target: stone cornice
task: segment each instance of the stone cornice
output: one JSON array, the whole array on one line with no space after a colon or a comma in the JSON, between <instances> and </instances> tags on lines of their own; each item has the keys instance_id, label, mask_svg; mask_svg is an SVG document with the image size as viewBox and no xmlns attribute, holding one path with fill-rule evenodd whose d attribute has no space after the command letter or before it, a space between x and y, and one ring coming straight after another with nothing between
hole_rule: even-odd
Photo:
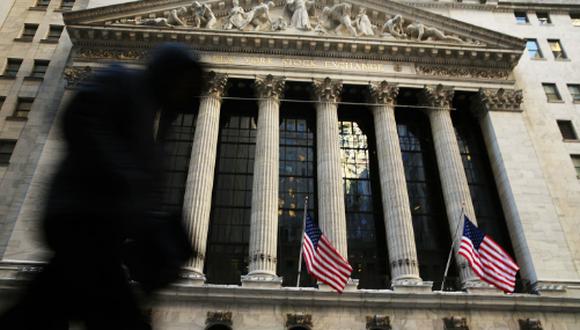
<instances>
[{"instance_id":1,"label":"stone cornice","mask_svg":"<svg viewBox=\"0 0 580 330\"><path fill-rule=\"evenodd\" d=\"M97 59L99 54L131 53L125 60L140 60L138 53L148 49L157 43L168 42L183 42L198 50L207 51L308 56L327 58L341 58L382 60L394 62L409 62L429 64L504 69L511 71L517 64L522 50L492 49L474 45L461 45L446 43L411 42L413 41L342 37L287 35L275 33L211 30L182 30L146 28L142 26L107 26L73 25L67 27L77 53L86 58L92 58L86 54L92 52ZM120 60L124 58L114 58Z\"/></svg>"}]
</instances>

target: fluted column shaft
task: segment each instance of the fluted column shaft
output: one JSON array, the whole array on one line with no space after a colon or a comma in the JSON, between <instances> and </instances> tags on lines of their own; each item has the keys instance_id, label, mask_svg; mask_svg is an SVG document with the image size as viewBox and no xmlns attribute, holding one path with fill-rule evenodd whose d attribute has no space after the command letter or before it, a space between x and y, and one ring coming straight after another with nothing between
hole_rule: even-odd
<instances>
[{"instance_id":1,"label":"fluted column shaft","mask_svg":"<svg viewBox=\"0 0 580 330\"><path fill-rule=\"evenodd\" d=\"M414 280L421 281L419 271L413 226L402 156L398 137L394 106L399 88L384 81L370 86L373 102L378 103L373 109L378 161L386 232L392 281L405 280Z\"/></svg>"},{"instance_id":2,"label":"fluted column shaft","mask_svg":"<svg viewBox=\"0 0 580 330\"><path fill-rule=\"evenodd\" d=\"M345 207L340 152L338 122L337 105L342 87L342 82L327 79L320 81L313 81L318 101L316 110L317 154L318 208L319 224L321 229L338 251L346 259L348 255Z\"/></svg>"},{"instance_id":3,"label":"fluted column shaft","mask_svg":"<svg viewBox=\"0 0 580 330\"><path fill-rule=\"evenodd\" d=\"M263 78L257 77L255 84L256 91L259 98L259 108L253 178L249 253L250 253L249 275L262 275L276 277L277 240L278 228L279 144L279 96L283 93L284 83L283 78L277 78L270 75Z\"/></svg>"},{"instance_id":4,"label":"fluted column shaft","mask_svg":"<svg viewBox=\"0 0 580 330\"><path fill-rule=\"evenodd\" d=\"M225 75L211 72L208 77L208 83L207 90L201 98L197 119L186 185L186 190L184 198L184 215L188 231L193 243L194 256L188 263L186 269L203 278L203 271L207 238L210 216L212 192L214 179L213 175L215 167L217 144L218 140L221 99L227 79Z\"/></svg>"},{"instance_id":5,"label":"fluted column shaft","mask_svg":"<svg viewBox=\"0 0 580 330\"><path fill-rule=\"evenodd\" d=\"M452 101L454 93L452 89L439 85L426 87L423 91L424 104L433 107L427 111L430 122L438 167L452 240L462 233L462 228L457 229L463 221L463 214L467 215L472 222L477 224L475 213L470 194L468 183L460 153L456 135L450 115ZM478 281L469 268L465 259L457 254L459 247L458 241L454 246L455 254L455 259L459 266L461 279L463 283L470 281Z\"/></svg>"}]
</instances>

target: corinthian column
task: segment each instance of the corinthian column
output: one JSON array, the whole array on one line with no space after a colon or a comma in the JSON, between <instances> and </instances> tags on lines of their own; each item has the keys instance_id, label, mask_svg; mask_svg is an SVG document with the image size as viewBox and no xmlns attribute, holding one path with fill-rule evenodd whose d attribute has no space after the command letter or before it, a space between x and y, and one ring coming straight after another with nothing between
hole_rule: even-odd
<instances>
[{"instance_id":1,"label":"corinthian column","mask_svg":"<svg viewBox=\"0 0 580 330\"><path fill-rule=\"evenodd\" d=\"M327 79L314 81L314 90L318 101L316 110L317 160L318 204L319 225L321 229L342 256L347 259L347 238L345 208L339 139L337 106L342 88L342 82Z\"/></svg>"},{"instance_id":2,"label":"corinthian column","mask_svg":"<svg viewBox=\"0 0 580 330\"><path fill-rule=\"evenodd\" d=\"M193 244L194 256L187 264L185 277L193 284L203 284L205 278L203 271L210 215L212 191L214 180L213 176L215 165L219 126L219 118L221 102L227 79L227 75L210 72L208 76L206 89L201 98L197 119L186 185L186 190L184 198L184 218Z\"/></svg>"},{"instance_id":3,"label":"corinthian column","mask_svg":"<svg viewBox=\"0 0 580 330\"><path fill-rule=\"evenodd\" d=\"M422 283L419 273L413 226L403 163L395 119L395 104L398 93L398 87L383 81L370 84L372 102L378 104L372 107L374 119L383 208L389 255L389 261L392 279L392 286L396 289L402 286L415 286ZM430 284L426 284L428 290Z\"/></svg>"},{"instance_id":4,"label":"corinthian column","mask_svg":"<svg viewBox=\"0 0 580 330\"><path fill-rule=\"evenodd\" d=\"M433 108L427 110L430 122L439 172L452 240L462 233L462 228L458 228L462 222L462 214L467 215L472 222L477 224L468 184L459 149L456 134L451 119L450 113L454 90L440 85L435 86L426 86L421 93L423 104ZM454 245L455 259L459 266L461 279L465 286L477 285L478 280L470 270L466 260L457 254L459 247L458 243Z\"/></svg>"},{"instance_id":5,"label":"corinthian column","mask_svg":"<svg viewBox=\"0 0 580 330\"><path fill-rule=\"evenodd\" d=\"M259 99L259 108L253 178L249 254L250 261L248 275L242 277L242 286L280 286L282 281L276 274L278 222L279 142L279 97L283 94L284 84L284 78L277 78L270 75L264 77L257 77L255 83L256 92Z\"/></svg>"}]
</instances>

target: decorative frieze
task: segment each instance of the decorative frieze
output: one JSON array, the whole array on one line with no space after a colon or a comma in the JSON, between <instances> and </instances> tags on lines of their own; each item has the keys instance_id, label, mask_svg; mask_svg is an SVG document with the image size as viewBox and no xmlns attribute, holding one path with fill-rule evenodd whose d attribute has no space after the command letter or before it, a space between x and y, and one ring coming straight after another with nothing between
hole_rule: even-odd
<instances>
[{"instance_id":1,"label":"decorative frieze","mask_svg":"<svg viewBox=\"0 0 580 330\"><path fill-rule=\"evenodd\" d=\"M299 313L292 314L288 313L286 317L286 327L288 328L296 326L301 326L310 329L313 327L312 316L311 314L307 314Z\"/></svg>"},{"instance_id":2,"label":"decorative frieze","mask_svg":"<svg viewBox=\"0 0 580 330\"><path fill-rule=\"evenodd\" d=\"M446 66L421 65L417 65L416 68L417 72L421 74L435 76L442 76L466 78L471 78L491 80L505 80L510 77L511 69L499 69L475 67Z\"/></svg>"},{"instance_id":3,"label":"decorative frieze","mask_svg":"<svg viewBox=\"0 0 580 330\"><path fill-rule=\"evenodd\" d=\"M321 101L327 102L331 102L335 103L340 101L340 94L342 90L342 81L337 80L333 80L328 77L322 80L313 80L314 91L316 98Z\"/></svg>"},{"instance_id":4,"label":"decorative frieze","mask_svg":"<svg viewBox=\"0 0 580 330\"><path fill-rule=\"evenodd\" d=\"M464 317L457 316L453 316L451 317L443 318L444 324L444 329L447 330L469 330L469 328L467 324L467 319Z\"/></svg>"},{"instance_id":5,"label":"decorative frieze","mask_svg":"<svg viewBox=\"0 0 580 330\"><path fill-rule=\"evenodd\" d=\"M214 325L225 325L231 327L233 323L232 322L232 312L218 311L208 311L207 314L206 322L205 323L208 328Z\"/></svg>"},{"instance_id":6,"label":"decorative frieze","mask_svg":"<svg viewBox=\"0 0 580 330\"><path fill-rule=\"evenodd\" d=\"M390 330L392 329L390 321L390 319L388 316L380 315L376 315L372 316L366 316L366 329L371 330Z\"/></svg>"},{"instance_id":7,"label":"decorative frieze","mask_svg":"<svg viewBox=\"0 0 580 330\"><path fill-rule=\"evenodd\" d=\"M370 89L371 95L373 102L380 104L394 105L399 92L399 87L394 84L390 84L385 80L378 82L370 82Z\"/></svg>"},{"instance_id":8,"label":"decorative frieze","mask_svg":"<svg viewBox=\"0 0 580 330\"><path fill-rule=\"evenodd\" d=\"M66 88L75 88L80 82L88 77L94 70L89 66L85 66L83 67L69 67L65 68L64 73L64 77L66 81Z\"/></svg>"},{"instance_id":9,"label":"decorative frieze","mask_svg":"<svg viewBox=\"0 0 580 330\"><path fill-rule=\"evenodd\" d=\"M542 330L544 329L540 320L538 319L532 319L529 318L525 319L519 319L518 321L520 328L520 330Z\"/></svg>"},{"instance_id":10,"label":"decorative frieze","mask_svg":"<svg viewBox=\"0 0 580 330\"><path fill-rule=\"evenodd\" d=\"M126 61L129 60L141 60L145 58L148 50L134 49L118 49L96 48L79 48L76 52L76 56L82 59L105 59Z\"/></svg>"},{"instance_id":11,"label":"decorative frieze","mask_svg":"<svg viewBox=\"0 0 580 330\"><path fill-rule=\"evenodd\" d=\"M520 106L523 100L523 95L522 90L507 90L502 88L498 89L485 89L481 88L478 93L480 104L488 110L518 111L521 111Z\"/></svg>"}]
</instances>

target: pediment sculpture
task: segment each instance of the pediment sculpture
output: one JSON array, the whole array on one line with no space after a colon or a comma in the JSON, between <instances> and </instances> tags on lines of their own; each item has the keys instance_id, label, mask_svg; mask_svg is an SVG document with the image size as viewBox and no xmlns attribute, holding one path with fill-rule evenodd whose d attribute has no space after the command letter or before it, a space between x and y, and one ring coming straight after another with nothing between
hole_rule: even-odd
<instances>
[{"instance_id":1,"label":"pediment sculpture","mask_svg":"<svg viewBox=\"0 0 580 330\"><path fill-rule=\"evenodd\" d=\"M213 12L210 4L193 1L189 7L177 8L156 17L155 16L143 19L125 19L114 22L123 24L132 23L139 25L151 25L163 28L194 29L214 29L248 31L286 31L285 33L320 35L328 35L358 37L370 37L400 40L410 40L418 42L442 42L466 44L479 44L471 40L447 33L435 27L419 22L406 19L401 15L396 14L382 22L372 22L366 12L366 8L359 7L355 17L353 14L353 6L348 2L343 2L317 9L315 0L285 0L282 6L276 7L275 1L266 1L260 0L249 10L244 9L237 0L232 0L232 7L221 17L217 17Z\"/></svg>"}]
</instances>

